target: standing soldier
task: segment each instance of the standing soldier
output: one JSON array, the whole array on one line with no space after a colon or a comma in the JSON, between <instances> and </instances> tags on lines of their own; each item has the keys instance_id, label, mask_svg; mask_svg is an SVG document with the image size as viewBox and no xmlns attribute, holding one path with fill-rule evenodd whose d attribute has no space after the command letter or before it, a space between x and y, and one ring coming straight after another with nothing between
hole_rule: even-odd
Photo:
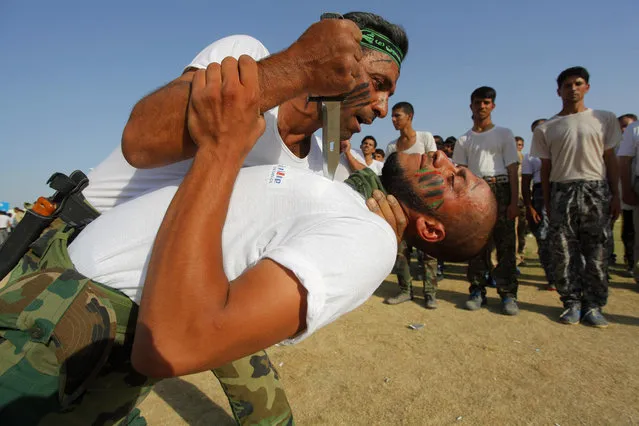
<instances>
[{"instance_id":1,"label":"standing soldier","mask_svg":"<svg viewBox=\"0 0 639 426\"><path fill-rule=\"evenodd\" d=\"M541 160L528 154L524 154L522 166L522 183L521 190L529 227L536 239L538 248L538 256L546 277L548 284L547 289L551 291L556 290L550 265L549 239L548 238L549 222L547 213L544 206L543 192L541 186ZM546 121L546 119L539 119L532 122L531 129L533 132L538 125ZM531 181L532 183L532 194L531 191Z\"/></svg>"},{"instance_id":2,"label":"standing soldier","mask_svg":"<svg viewBox=\"0 0 639 426\"><path fill-rule=\"evenodd\" d=\"M457 141L453 155L453 161L459 165L466 166L475 174L484 178L489 184L498 202L498 218L493 233L493 239L497 254L498 264L493 273L498 292L502 300L502 312L507 315L517 315L519 311L517 300L518 281L516 275L516 254L515 219L519 213L518 202L519 198L518 157L514 136L510 129L496 126L492 123L491 114L495 107L496 91L490 87L483 86L472 92L470 105L474 126ZM467 276L470 283L470 296L466 303L466 308L473 311L481 308L486 302L486 275L490 268L490 246L487 246L480 255L469 262Z\"/></svg>"},{"instance_id":3,"label":"standing soldier","mask_svg":"<svg viewBox=\"0 0 639 426\"><path fill-rule=\"evenodd\" d=\"M401 135L387 145L386 157L394 152L415 153L424 153L437 151L435 139L430 132L422 131L415 131L412 125L414 114L413 106L407 102L399 102L392 107L392 121L395 128ZM395 267L400 289L398 294L385 300L387 304L393 305L405 302L413 298L412 277L410 270L410 259L412 248L403 240L399 246ZM423 278L425 307L432 310L437 308L436 294L437 286L437 260L417 250L418 270L418 279Z\"/></svg>"},{"instance_id":4,"label":"standing soldier","mask_svg":"<svg viewBox=\"0 0 639 426\"><path fill-rule=\"evenodd\" d=\"M566 310L560 315L559 321L566 324L577 324L581 321L596 327L607 327L607 322L600 309L607 303L608 281L606 274L608 259L607 241L611 238L610 222L620 214L620 205L617 162L614 149L622 138L616 116L610 112L585 108L584 99L589 89L589 74L584 67L572 67L561 72L557 79L557 92L562 100L562 110L554 117L537 127L533 136L531 155L539 157L542 162L541 178L546 210L550 217L550 240L551 260L556 286Z\"/></svg>"}]
</instances>

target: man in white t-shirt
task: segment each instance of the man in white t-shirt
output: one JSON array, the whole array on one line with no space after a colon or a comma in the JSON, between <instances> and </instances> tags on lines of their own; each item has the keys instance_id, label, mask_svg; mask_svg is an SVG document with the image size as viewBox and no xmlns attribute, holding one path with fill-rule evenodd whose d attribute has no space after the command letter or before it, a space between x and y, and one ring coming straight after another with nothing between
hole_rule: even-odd
<instances>
[{"instance_id":1,"label":"man in white t-shirt","mask_svg":"<svg viewBox=\"0 0 639 426\"><path fill-rule=\"evenodd\" d=\"M317 103L308 102L308 95L346 95L341 114L341 139L346 140L362 126L387 115L389 97L394 93L401 62L407 53L408 40L403 29L372 13L354 12L343 15L345 19L325 19L312 25L288 48L272 55L257 39L244 35L230 36L214 42L197 55L178 78L139 101L134 107L123 133L122 144L89 174L90 184L83 194L98 210L103 211L151 190L179 182L189 168L196 148L187 131L186 110L194 71L221 62L225 57L246 54L259 61L261 96L260 108L266 119L266 131L246 158L245 166L268 164L283 164L312 170L322 174L323 167L321 143L313 133L323 126ZM336 180L345 179L349 173L343 157L336 173Z\"/></svg>"},{"instance_id":2,"label":"man in white t-shirt","mask_svg":"<svg viewBox=\"0 0 639 426\"><path fill-rule=\"evenodd\" d=\"M628 269L631 273L633 271L635 262L634 249L635 234L633 214L635 207L625 203L622 196L621 208L622 206L622 226L621 237L624 247L624 259ZM627 113L618 117L621 132L624 133L626 128L633 122L637 121L637 116L631 113ZM634 158L631 167L634 168ZM622 170L620 166L620 178L621 176ZM618 151L617 156L619 157Z\"/></svg>"},{"instance_id":3,"label":"man in white t-shirt","mask_svg":"<svg viewBox=\"0 0 639 426\"><path fill-rule=\"evenodd\" d=\"M623 201L633 208L633 223L639 224L639 197L636 189L639 173L639 163L637 160L639 152L639 121L634 121L625 128L623 135L622 142L617 153L619 160L619 166L623 195ZM639 234L635 230L634 237L634 251L636 259L639 252ZM639 283L639 262L635 259L634 270L634 277L636 282Z\"/></svg>"},{"instance_id":4,"label":"man in white t-shirt","mask_svg":"<svg viewBox=\"0 0 639 426\"><path fill-rule=\"evenodd\" d=\"M346 184L329 180L310 171L283 165L259 166L240 169L245 157L264 130L265 120L258 114L257 65L245 55L237 61L227 57L220 67L195 72L188 110L190 135L199 148L183 181L148 193L108 211L87 226L69 247L69 254L79 273L118 289L140 304L132 353L133 366L142 374L159 378L177 376L212 369L280 342L296 343L366 301L392 268L399 239L404 239L437 256L457 260L473 255L486 244L496 217L496 204L486 183L463 168L455 167L442 152L419 155L395 154L388 158L381 181L368 169L349 179ZM386 204L380 191L374 192L375 201L364 197L381 184L391 193ZM361 195L352 189L370 188Z\"/></svg>"},{"instance_id":5,"label":"man in white t-shirt","mask_svg":"<svg viewBox=\"0 0 639 426\"><path fill-rule=\"evenodd\" d=\"M536 239L538 248L538 256L546 277L548 285L547 289L554 292L556 289L552 275L552 269L550 265L550 257L548 233L549 231L549 222L548 215L544 206L543 192L541 186L541 160L529 154L524 154L521 168L522 178L522 184L521 189L523 202L526 209L526 214L529 227ZM546 119L537 119L531 125L531 130L533 133L536 127L546 121Z\"/></svg>"},{"instance_id":6,"label":"man in white t-shirt","mask_svg":"<svg viewBox=\"0 0 639 426\"><path fill-rule=\"evenodd\" d=\"M391 115L393 126L400 132L400 136L387 145L386 155L396 152L402 152L408 154L415 153L419 154L438 151L432 133L424 131L415 131L412 124L414 116L414 108L409 102L399 102L393 106ZM412 251L412 247L402 240L399 250L395 266L399 287L398 294L385 300L385 303L392 305L400 304L413 299L412 276L410 270L410 259ZM435 259L424 255L421 251L417 250L418 275L417 279L423 279L425 307L432 310L437 308L436 294L437 284L437 263Z\"/></svg>"},{"instance_id":7,"label":"man in white t-shirt","mask_svg":"<svg viewBox=\"0 0 639 426\"><path fill-rule=\"evenodd\" d=\"M376 160L373 156L375 152L377 147L377 143L375 138L370 135L366 135L362 140L360 145L360 149L363 155L366 166L372 170L378 175L381 175L384 162Z\"/></svg>"},{"instance_id":8,"label":"man in white t-shirt","mask_svg":"<svg viewBox=\"0 0 639 426\"><path fill-rule=\"evenodd\" d=\"M542 162L541 177L545 203L550 219L550 246L553 277L565 309L558 321L567 324L577 324L581 321L596 327L607 327L608 322L600 311L607 301L608 291L607 267L608 261L608 241L611 237L610 220L618 217L620 210L617 161L614 150L622 138L616 116L610 112L585 108L584 99L589 89L589 74L584 67L572 67L561 72L557 79L557 92L562 100L562 109L558 114L539 126L535 130L530 154L540 158Z\"/></svg>"},{"instance_id":9,"label":"man in white t-shirt","mask_svg":"<svg viewBox=\"0 0 639 426\"><path fill-rule=\"evenodd\" d=\"M457 164L468 167L473 173L485 179L489 184L497 199L499 210L498 220L494 230L493 239L497 254L498 265L491 273L502 301L502 312L507 315L517 315L519 311L517 303L517 294L518 286L516 264L516 255L515 220L519 213L518 203L519 197L518 162L518 154L513 133L510 129L493 125L491 117L495 104L496 92L492 87L483 86L472 92L470 108L472 112L473 127L460 137L456 144L452 160ZM486 304L486 285L490 272L490 246L483 253L469 262L467 276L470 283L470 296L466 303L466 309L477 310Z\"/></svg>"}]
</instances>

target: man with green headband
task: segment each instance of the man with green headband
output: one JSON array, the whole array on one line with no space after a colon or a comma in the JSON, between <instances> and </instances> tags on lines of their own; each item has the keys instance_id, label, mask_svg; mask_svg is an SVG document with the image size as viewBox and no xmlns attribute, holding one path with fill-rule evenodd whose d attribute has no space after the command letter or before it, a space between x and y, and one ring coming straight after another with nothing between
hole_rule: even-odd
<instances>
[{"instance_id":1,"label":"man with green headband","mask_svg":"<svg viewBox=\"0 0 639 426\"><path fill-rule=\"evenodd\" d=\"M333 17L342 19L324 19L312 25L288 48L272 55L260 42L248 36L230 36L214 42L197 55L178 78L139 101L134 107L124 131L121 145L89 175L91 183L83 193L99 211L106 211L123 202L181 179L185 174L197 148L185 130L188 123L186 112L192 79L196 70L206 68L213 63L220 63L225 57L246 54L257 60L260 83L260 110L266 119L266 131L245 159L244 165L282 164L323 173L321 143L314 133L323 126L316 102L308 102L308 96L327 96L344 95L340 124L342 140L350 139L353 133L360 132L362 124L368 124L387 115L389 98L394 92L400 73L400 66L408 50L408 39L403 29L372 13L354 12ZM343 157L334 180L345 180L351 171Z\"/></svg>"}]
</instances>

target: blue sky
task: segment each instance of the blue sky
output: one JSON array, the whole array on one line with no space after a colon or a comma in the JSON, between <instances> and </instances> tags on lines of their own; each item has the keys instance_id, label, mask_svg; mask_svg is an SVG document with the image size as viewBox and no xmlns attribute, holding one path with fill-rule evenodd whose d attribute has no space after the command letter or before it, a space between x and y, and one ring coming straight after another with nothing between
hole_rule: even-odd
<instances>
[{"instance_id":1,"label":"blue sky","mask_svg":"<svg viewBox=\"0 0 639 426\"><path fill-rule=\"evenodd\" d=\"M18 204L50 193L44 182L53 171L87 170L99 163L118 145L131 108L144 95L179 75L183 67L206 45L223 36L240 33L254 35L273 52L287 48L322 12L373 11L406 28L411 44L392 103L409 100L415 107L414 128L448 136L458 136L470 127L469 94L476 87L487 84L497 89L494 123L510 128L530 144L529 122L556 113L561 105L555 91L555 78L562 69L576 65L586 66L591 74L591 90L586 99L588 106L620 113L639 112L639 45L637 41L636 0L602 1L455 1L421 2L387 1L271 1L267 2L177 1L117 1L105 2L4 0L0 4L0 70L0 200ZM389 118L374 123L352 139L356 147L364 134L373 134L383 147L396 135Z\"/></svg>"}]
</instances>

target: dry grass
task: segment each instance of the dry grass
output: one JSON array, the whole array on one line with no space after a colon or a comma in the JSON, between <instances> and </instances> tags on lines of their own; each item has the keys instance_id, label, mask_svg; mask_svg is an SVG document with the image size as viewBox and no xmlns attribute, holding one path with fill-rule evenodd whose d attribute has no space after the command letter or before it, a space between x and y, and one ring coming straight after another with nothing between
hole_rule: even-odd
<instances>
[{"instance_id":1,"label":"dry grass","mask_svg":"<svg viewBox=\"0 0 639 426\"><path fill-rule=\"evenodd\" d=\"M268 351L272 361L279 369L298 425L434 424L559 425L614 425L639 424L639 294L636 286L620 265L613 267L609 303L604 312L611 323L608 329L561 325L556 321L562 310L557 293L543 290L543 274L534 255L534 239L528 238L527 266L522 268L519 297L521 312L516 318L499 314L499 300L494 289L489 290L489 307L477 312L464 311L461 307L467 296L464 265L449 265L445 281L440 281L439 310L424 310L421 296L413 302L397 306L383 305L382 299L395 291L394 276L389 277L366 304L295 347L274 347ZM162 382L141 406L150 425L207 424L234 424L224 395L211 372ZM406 328L409 323L423 323L426 327L417 331ZM617 243L617 255L624 253Z\"/></svg>"}]
</instances>

